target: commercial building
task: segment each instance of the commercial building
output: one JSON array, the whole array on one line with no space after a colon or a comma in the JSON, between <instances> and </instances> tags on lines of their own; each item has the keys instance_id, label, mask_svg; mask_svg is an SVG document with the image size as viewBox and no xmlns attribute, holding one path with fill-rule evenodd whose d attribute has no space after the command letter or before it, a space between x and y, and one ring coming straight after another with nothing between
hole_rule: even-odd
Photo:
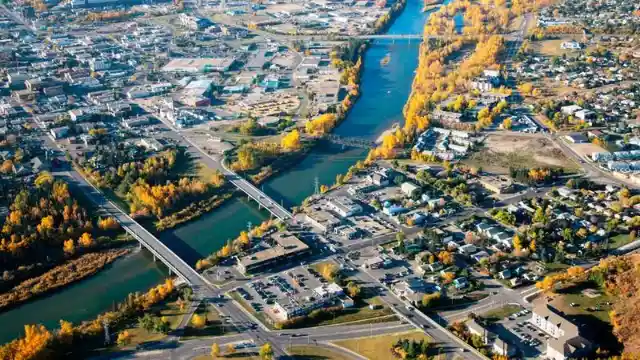
<instances>
[{"instance_id":1,"label":"commercial building","mask_svg":"<svg viewBox=\"0 0 640 360\"><path fill-rule=\"evenodd\" d=\"M592 344L586 339L580 335L580 329L574 324L563 316L563 313L548 304L544 303L539 305L534 308L532 317L529 322L551 336L547 343L546 358L556 360L564 360L570 358L578 358L584 356L592 348Z\"/></svg>"},{"instance_id":2,"label":"commercial building","mask_svg":"<svg viewBox=\"0 0 640 360\"><path fill-rule=\"evenodd\" d=\"M327 202L328 207L342 217L346 217L354 215L359 213L363 211L362 206L358 204L352 199L343 195L338 197L332 198Z\"/></svg>"},{"instance_id":3,"label":"commercial building","mask_svg":"<svg viewBox=\"0 0 640 360\"><path fill-rule=\"evenodd\" d=\"M323 285L312 290L301 293L295 296L290 296L276 300L273 309L273 313L280 319L287 320L299 316L304 316L314 310L339 303L345 308L353 306L353 300L344 294L343 289L338 285L333 283Z\"/></svg>"},{"instance_id":4,"label":"commercial building","mask_svg":"<svg viewBox=\"0 0 640 360\"><path fill-rule=\"evenodd\" d=\"M270 237L272 244L270 248L259 251L252 254L237 258L238 264L238 269L245 274L257 272L277 263L282 264L295 257L310 253L310 247L290 232L286 231L282 231L272 234Z\"/></svg>"},{"instance_id":5,"label":"commercial building","mask_svg":"<svg viewBox=\"0 0 640 360\"><path fill-rule=\"evenodd\" d=\"M511 193L514 189L514 185L512 181L508 178L504 176L484 176L480 178L480 184L486 189L494 193L499 194Z\"/></svg>"},{"instance_id":6,"label":"commercial building","mask_svg":"<svg viewBox=\"0 0 640 360\"><path fill-rule=\"evenodd\" d=\"M317 228L323 232L328 232L341 224L341 220L337 217L327 211L316 208L306 213L305 218L306 222Z\"/></svg>"},{"instance_id":7,"label":"commercial building","mask_svg":"<svg viewBox=\"0 0 640 360\"><path fill-rule=\"evenodd\" d=\"M181 58L171 60L168 64L164 66L162 70L166 72L181 72L192 73L216 71L219 72L225 72L229 70L236 60L232 58Z\"/></svg>"}]
</instances>

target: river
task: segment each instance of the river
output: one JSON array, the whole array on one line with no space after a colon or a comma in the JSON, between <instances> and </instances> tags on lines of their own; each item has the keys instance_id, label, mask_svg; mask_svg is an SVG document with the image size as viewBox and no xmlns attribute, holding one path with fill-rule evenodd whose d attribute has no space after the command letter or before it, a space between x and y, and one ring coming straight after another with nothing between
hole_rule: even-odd
<instances>
[{"instance_id":1,"label":"river","mask_svg":"<svg viewBox=\"0 0 640 360\"><path fill-rule=\"evenodd\" d=\"M57 327L59 319L77 322L93 318L124 299L128 293L146 290L166 277L167 273L162 264L153 262L146 252L139 252L115 262L110 266L96 275L53 294L0 314L0 344L22 335L23 324L40 323L50 328ZM373 140L394 123L402 122L402 109L408 97L418 60L419 40L401 40L394 42L385 40L374 42L366 52L361 80L361 94L348 116L334 132L339 135L365 138ZM256 225L268 218L268 214L257 209L256 205L240 198L235 198L220 208L182 227L164 232L160 237L171 248L188 262L193 264L197 260L220 248L227 239L235 237L250 224ZM337 174L345 173L350 166L365 157L367 151L332 145L324 145L318 147L294 168L272 179L264 185L264 191L287 206L299 205L303 199L313 193L315 178L322 184L333 185ZM421 33L428 13L421 13L422 0L408 0L406 7L387 32L391 34L412 34ZM389 53L390 61L382 66L381 61Z\"/></svg>"}]
</instances>

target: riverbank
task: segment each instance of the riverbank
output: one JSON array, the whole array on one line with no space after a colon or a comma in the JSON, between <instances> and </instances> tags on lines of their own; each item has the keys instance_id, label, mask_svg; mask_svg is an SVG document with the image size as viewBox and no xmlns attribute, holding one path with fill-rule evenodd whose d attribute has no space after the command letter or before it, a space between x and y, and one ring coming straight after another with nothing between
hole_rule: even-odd
<instances>
[{"instance_id":1,"label":"riverbank","mask_svg":"<svg viewBox=\"0 0 640 360\"><path fill-rule=\"evenodd\" d=\"M109 249L102 251L85 254L76 259L71 260L61 265L57 266L43 274L25 281L6 292L0 294L0 312L6 311L38 297L47 295L63 287L91 276L100 271L106 266L122 256L130 252L130 248L120 248L118 249Z\"/></svg>"}]
</instances>

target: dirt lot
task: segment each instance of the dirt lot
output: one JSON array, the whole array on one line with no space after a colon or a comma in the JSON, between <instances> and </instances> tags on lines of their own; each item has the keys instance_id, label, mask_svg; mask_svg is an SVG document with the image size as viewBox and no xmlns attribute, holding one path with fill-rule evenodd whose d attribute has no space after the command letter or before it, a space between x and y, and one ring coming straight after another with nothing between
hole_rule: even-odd
<instances>
[{"instance_id":1,"label":"dirt lot","mask_svg":"<svg viewBox=\"0 0 640 360\"><path fill-rule=\"evenodd\" d=\"M575 152L579 154L583 157L589 157L595 152L603 152L608 151L595 144L589 143L584 143L576 144L568 143L568 144Z\"/></svg>"},{"instance_id":2,"label":"dirt lot","mask_svg":"<svg viewBox=\"0 0 640 360\"><path fill-rule=\"evenodd\" d=\"M532 42L531 45L531 49L537 54L545 56L561 56L564 54L574 54L580 52L576 50L566 49L562 49L561 45L563 42L572 40L581 41L582 37L579 35L574 36L567 36L560 39L547 40Z\"/></svg>"},{"instance_id":3,"label":"dirt lot","mask_svg":"<svg viewBox=\"0 0 640 360\"><path fill-rule=\"evenodd\" d=\"M488 136L484 143L483 147L463 162L471 166L480 167L485 171L500 174L508 174L510 167L560 167L572 169L576 166L570 160L566 158L561 150L540 134L504 134L496 133Z\"/></svg>"}]
</instances>

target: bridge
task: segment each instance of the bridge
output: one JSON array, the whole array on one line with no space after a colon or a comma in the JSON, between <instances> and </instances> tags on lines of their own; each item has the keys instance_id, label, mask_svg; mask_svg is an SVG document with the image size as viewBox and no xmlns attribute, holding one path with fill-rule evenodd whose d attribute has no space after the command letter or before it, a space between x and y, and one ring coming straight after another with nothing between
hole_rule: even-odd
<instances>
[{"instance_id":1,"label":"bridge","mask_svg":"<svg viewBox=\"0 0 640 360\"><path fill-rule=\"evenodd\" d=\"M228 180L239 190L243 192L251 199L257 202L260 208L264 208L277 218L284 221L294 218L292 213L255 186L228 168L222 162L222 171L226 178ZM208 154L205 154L208 159Z\"/></svg>"},{"instance_id":2,"label":"bridge","mask_svg":"<svg viewBox=\"0 0 640 360\"><path fill-rule=\"evenodd\" d=\"M376 146L375 142L366 139L354 137L345 137L333 134L326 134L321 138L329 142L336 144L353 147L366 149L370 149Z\"/></svg>"},{"instance_id":3,"label":"bridge","mask_svg":"<svg viewBox=\"0 0 640 360\"><path fill-rule=\"evenodd\" d=\"M81 174L74 170L68 172L68 175L77 187L94 203L107 215L114 218L121 225L123 229L133 237L153 255L155 259L159 260L166 265L170 272L176 275L196 290L197 289L208 289L208 283L203 277L152 234L128 215L116 205L112 201L108 200L104 194L85 179Z\"/></svg>"}]
</instances>

